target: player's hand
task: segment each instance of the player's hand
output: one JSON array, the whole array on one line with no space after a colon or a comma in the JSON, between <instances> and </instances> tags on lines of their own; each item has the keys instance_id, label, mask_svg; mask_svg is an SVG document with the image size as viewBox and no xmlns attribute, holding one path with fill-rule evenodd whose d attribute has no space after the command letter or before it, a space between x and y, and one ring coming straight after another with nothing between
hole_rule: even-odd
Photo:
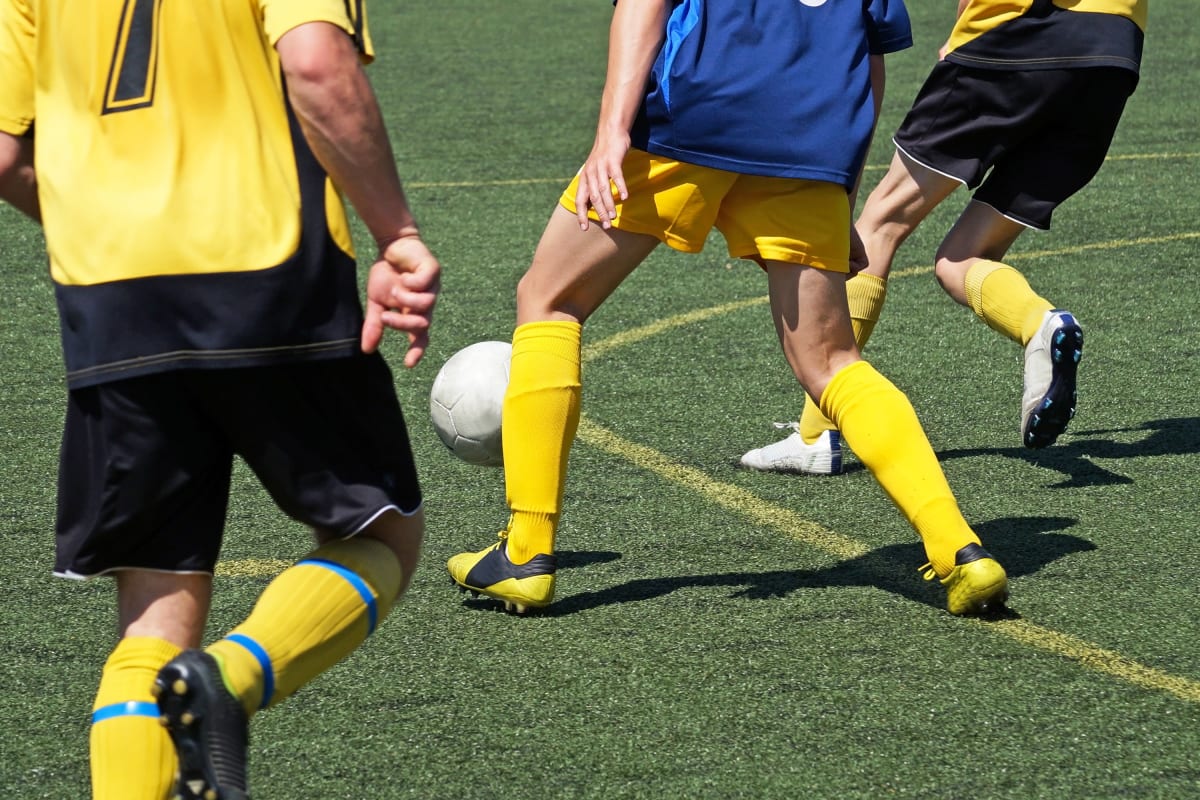
<instances>
[{"instance_id":1,"label":"player's hand","mask_svg":"<svg viewBox=\"0 0 1200 800\"><path fill-rule=\"evenodd\" d=\"M578 174L578 183L575 201L577 216L581 230L586 231L589 226L588 208L595 209L603 229L609 229L616 214L615 194L622 202L628 198L628 192L623 175L622 164L631 144L627 132L606 132L602 129L598 132L591 152Z\"/></svg>"},{"instance_id":2,"label":"player's hand","mask_svg":"<svg viewBox=\"0 0 1200 800\"><path fill-rule=\"evenodd\" d=\"M385 328L406 332L409 345L404 358L404 365L410 368L419 363L428 345L432 315L440 288L440 264L417 234L399 237L382 247L379 259L371 266L367 281L365 317L360 344L363 351L369 353L377 350Z\"/></svg>"},{"instance_id":3,"label":"player's hand","mask_svg":"<svg viewBox=\"0 0 1200 800\"><path fill-rule=\"evenodd\" d=\"M869 261L865 246L856 228L852 224L850 231L849 274L852 275L856 274L864 269L869 265Z\"/></svg>"}]
</instances>

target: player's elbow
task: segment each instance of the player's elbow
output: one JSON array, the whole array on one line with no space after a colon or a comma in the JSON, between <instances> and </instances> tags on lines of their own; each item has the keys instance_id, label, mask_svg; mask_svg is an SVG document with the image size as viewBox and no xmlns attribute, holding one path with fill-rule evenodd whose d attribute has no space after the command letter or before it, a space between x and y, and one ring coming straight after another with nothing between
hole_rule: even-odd
<instances>
[{"instance_id":1,"label":"player's elbow","mask_svg":"<svg viewBox=\"0 0 1200 800\"><path fill-rule=\"evenodd\" d=\"M322 94L343 80L347 73L359 69L358 53L350 36L338 26L323 22L311 22L296 27L284 34L276 45L288 92L293 101Z\"/></svg>"}]
</instances>

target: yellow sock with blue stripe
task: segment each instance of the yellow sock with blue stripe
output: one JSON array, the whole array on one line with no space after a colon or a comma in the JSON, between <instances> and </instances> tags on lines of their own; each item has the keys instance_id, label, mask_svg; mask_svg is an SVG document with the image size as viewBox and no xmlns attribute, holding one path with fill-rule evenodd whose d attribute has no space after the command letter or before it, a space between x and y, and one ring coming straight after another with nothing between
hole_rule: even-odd
<instances>
[{"instance_id":1,"label":"yellow sock with blue stripe","mask_svg":"<svg viewBox=\"0 0 1200 800\"><path fill-rule=\"evenodd\" d=\"M90 735L90 761L93 800L160 800L167 797L173 785L177 764L175 751L166 729L159 722L159 711L151 691L158 670L181 651L179 647L164 640L150 637L126 637L119 642L105 663L93 708Z\"/></svg>"},{"instance_id":2,"label":"yellow sock with blue stripe","mask_svg":"<svg viewBox=\"0 0 1200 800\"><path fill-rule=\"evenodd\" d=\"M574 322L528 322L514 331L511 375L503 406L503 438L507 502L511 511L507 548L508 556L513 563L526 563L538 553L553 553L556 528L560 514L569 453L577 430L581 411L581 324Z\"/></svg>"},{"instance_id":3,"label":"yellow sock with blue stripe","mask_svg":"<svg viewBox=\"0 0 1200 800\"><path fill-rule=\"evenodd\" d=\"M860 273L847 280L846 288L852 326L856 343L860 351L864 349L880 317L886 299L887 280L873 275ZM812 444L826 431L837 427L821 411L813 399L806 394L803 410L799 422L799 433L805 443Z\"/></svg>"},{"instance_id":4,"label":"yellow sock with blue stripe","mask_svg":"<svg viewBox=\"0 0 1200 800\"><path fill-rule=\"evenodd\" d=\"M944 577L953 569L955 553L968 543L981 543L962 515L934 452L908 398L868 363L860 360L840 370L829 383L821 399L821 410L836 423L846 441L921 537L929 560L938 576Z\"/></svg>"},{"instance_id":5,"label":"yellow sock with blue stripe","mask_svg":"<svg viewBox=\"0 0 1200 800\"><path fill-rule=\"evenodd\" d=\"M969 306L988 326L1022 346L1027 345L1041 325L1045 312L1055 307L1033 290L1020 272L1006 264L981 259L971 265L965 278L965 291Z\"/></svg>"},{"instance_id":6,"label":"yellow sock with blue stripe","mask_svg":"<svg viewBox=\"0 0 1200 800\"><path fill-rule=\"evenodd\" d=\"M366 639L391 608L403 579L400 563L391 549L380 541L363 536L326 543L275 578L263 592L248 619L206 650L219 661L227 688L240 699L248 715L279 702L353 651Z\"/></svg>"}]
</instances>

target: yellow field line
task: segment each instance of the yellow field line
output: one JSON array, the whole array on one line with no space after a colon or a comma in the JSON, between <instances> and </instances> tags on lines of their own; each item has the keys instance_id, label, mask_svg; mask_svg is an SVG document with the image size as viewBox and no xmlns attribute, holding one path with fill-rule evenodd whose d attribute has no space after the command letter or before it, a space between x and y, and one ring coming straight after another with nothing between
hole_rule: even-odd
<instances>
[{"instance_id":1,"label":"yellow field line","mask_svg":"<svg viewBox=\"0 0 1200 800\"><path fill-rule=\"evenodd\" d=\"M1087 668L1106 674L1143 688L1165 691L1183 700L1194 703L1200 703L1200 682L1192 680L1149 667L1113 651L1104 649L1073 636L1038 626L1025 620L1002 620L995 622L982 622L978 624L994 627L1020 643L1075 660Z\"/></svg>"},{"instance_id":2,"label":"yellow field line","mask_svg":"<svg viewBox=\"0 0 1200 800\"><path fill-rule=\"evenodd\" d=\"M625 439L582 416L577 435L580 440L694 492L718 506L740 514L758 524L841 559L851 559L869 552L863 543L826 528L787 509L764 500L739 487L717 481L701 471L680 464L654 449ZM1000 632L1019 643L1076 661L1086 668L1140 687L1167 692L1186 702L1200 703L1200 682L1158 670L1078 638L1022 620L975 621L990 631ZM624 331L584 347L583 358L585 364L619 348L635 344L667 331L767 302L763 296L691 311L656 321L648 325ZM1020 258L1030 259L1070 254L1090 250L1112 249L1199 238L1200 231L1166 236L1114 241L1020 254ZM933 268L917 267L892 272L892 278L923 274Z\"/></svg>"},{"instance_id":3,"label":"yellow field line","mask_svg":"<svg viewBox=\"0 0 1200 800\"><path fill-rule=\"evenodd\" d=\"M787 509L764 500L741 488L715 480L701 471L682 465L653 449L625 439L593 422L584 415L581 419L577 436L581 441L625 460L674 484L691 490L718 506L746 517L757 525L777 531L797 541L844 560L858 558L869 551L863 543L830 530ZM1185 701L1200 704L1200 683L1152 668L1073 636L1045 628L1025 620L973 621L989 631L1000 632L1021 644L1074 660L1087 668L1140 687L1168 692Z\"/></svg>"},{"instance_id":4,"label":"yellow field line","mask_svg":"<svg viewBox=\"0 0 1200 800\"><path fill-rule=\"evenodd\" d=\"M667 330L684 326L767 302L768 298L763 296L733 302L704 309L700 309L660 320L645 326L624 331L603 340L591 344L584 348L582 360L585 364L608 353L613 350L628 346L662 333Z\"/></svg>"},{"instance_id":5,"label":"yellow field line","mask_svg":"<svg viewBox=\"0 0 1200 800\"><path fill-rule=\"evenodd\" d=\"M869 551L861 542L825 528L787 509L767 502L741 488L717 481L700 471L680 464L650 448L625 439L593 422L584 415L580 421L577 437L586 443L620 457L675 484L689 489L717 505L745 516L757 524L785 532L797 540L844 559L860 557Z\"/></svg>"}]
</instances>

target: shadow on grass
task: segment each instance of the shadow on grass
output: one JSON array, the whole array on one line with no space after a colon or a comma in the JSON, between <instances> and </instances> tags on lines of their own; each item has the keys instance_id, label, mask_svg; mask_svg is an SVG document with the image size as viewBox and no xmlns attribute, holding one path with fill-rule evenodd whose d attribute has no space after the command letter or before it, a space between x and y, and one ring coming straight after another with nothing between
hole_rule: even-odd
<instances>
[{"instance_id":1,"label":"shadow on grass","mask_svg":"<svg viewBox=\"0 0 1200 800\"><path fill-rule=\"evenodd\" d=\"M1066 476L1063 481L1053 484L1048 488L1075 488L1091 486L1130 484L1133 480L1100 466L1090 459L1124 459L1128 458L1194 454L1200 452L1200 417L1152 420L1129 428L1076 431L1068 442L1063 440L1049 448L1033 450L1022 447L945 450L937 453L940 460L986 455L1000 455L1027 462L1032 465L1055 470ZM1110 439L1090 438L1114 433L1131 434L1147 430L1151 434L1135 442L1118 442Z\"/></svg>"},{"instance_id":2,"label":"shadow on grass","mask_svg":"<svg viewBox=\"0 0 1200 800\"><path fill-rule=\"evenodd\" d=\"M734 590L730 597L770 601L802 590L843 586L873 586L942 610L945 606L945 592L939 584L922 580L916 567L925 561L922 547L916 542L886 546L820 570L782 570L763 572L735 572L639 579L596 591L578 593L562 597L539 614L546 616L564 616L611 604L645 601L691 587L728 587ZM1095 549L1093 544L1081 538L1060 532L1076 523L1074 519L1059 517L1028 517L997 520L976 526L976 532L1013 578L1035 573L1046 565L1066 555ZM560 569L586 568L589 564L610 561L620 557L617 553L602 551L559 552ZM494 608L496 601L483 598L464 601L469 607ZM587 576L579 576L579 582L584 583ZM1006 616L1016 617L1011 610Z\"/></svg>"}]
</instances>

